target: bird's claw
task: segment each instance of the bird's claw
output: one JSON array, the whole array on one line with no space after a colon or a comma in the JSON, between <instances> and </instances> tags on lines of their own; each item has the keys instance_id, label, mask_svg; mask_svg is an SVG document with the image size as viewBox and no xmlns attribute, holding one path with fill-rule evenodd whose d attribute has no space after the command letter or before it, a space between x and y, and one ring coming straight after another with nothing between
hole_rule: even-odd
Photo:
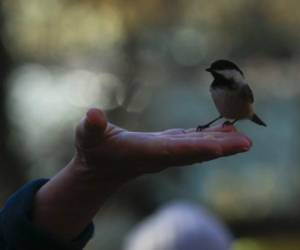
<instances>
[{"instance_id":1,"label":"bird's claw","mask_svg":"<svg viewBox=\"0 0 300 250\"><path fill-rule=\"evenodd\" d=\"M205 125L199 125L196 129L197 132L200 132L205 129L209 127L209 125L207 124Z\"/></svg>"},{"instance_id":2,"label":"bird's claw","mask_svg":"<svg viewBox=\"0 0 300 250\"><path fill-rule=\"evenodd\" d=\"M225 121L222 126L223 126L223 127L232 125L233 123L229 121Z\"/></svg>"}]
</instances>

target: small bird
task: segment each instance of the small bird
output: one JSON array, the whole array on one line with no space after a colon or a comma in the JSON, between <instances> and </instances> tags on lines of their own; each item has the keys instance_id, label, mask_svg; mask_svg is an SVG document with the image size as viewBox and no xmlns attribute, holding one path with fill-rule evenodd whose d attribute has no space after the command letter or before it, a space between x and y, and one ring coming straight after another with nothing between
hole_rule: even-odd
<instances>
[{"instance_id":1,"label":"small bird","mask_svg":"<svg viewBox=\"0 0 300 250\"><path fill-rule=\"evenodd\" d=\"M251 89L245 80L244 75L242 71L237 65L232 62L228 60L218 60L213 62L210 67L205 70L210 72L214 79L210 87L210 92L220 116L205 125L201 125L197 127L197 131L207 128L213 123L222 118L229 119L222 125L232 125L239 120L248 119L261 126L266 126L266 124L255 114L253 105L254 101L253 93Z\"/></svg>"}]
</instances>

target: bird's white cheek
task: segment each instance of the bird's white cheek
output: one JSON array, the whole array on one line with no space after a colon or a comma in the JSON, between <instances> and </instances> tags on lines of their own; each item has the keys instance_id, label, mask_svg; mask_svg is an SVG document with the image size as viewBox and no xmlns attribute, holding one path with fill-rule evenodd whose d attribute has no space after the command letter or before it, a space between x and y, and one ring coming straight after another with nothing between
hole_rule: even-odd
<instances>
[{"instance_id":1,"label":"bird's white cheek","mask_svg":"<svg viewBox=\"0 0 300 250\"><path fill-rule=\"evenodd\" d=\"M232 69L228 70L221 70L215 71L218 73L222 75L226 79L233 79L234 81L234 82L243 84L245 82L244 79L244 78L239 71Z\"/></svg>"}]
</instances>

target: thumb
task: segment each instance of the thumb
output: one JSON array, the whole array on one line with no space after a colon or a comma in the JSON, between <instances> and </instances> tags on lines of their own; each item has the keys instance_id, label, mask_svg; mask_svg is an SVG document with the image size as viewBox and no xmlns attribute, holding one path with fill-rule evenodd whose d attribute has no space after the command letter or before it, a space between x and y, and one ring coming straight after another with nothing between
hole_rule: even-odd
<instances>
[{"instance_id":1,"label":"thumb","mask_svg":"<svg viewBox=\"0 0 300 250\"><path fill-rule=\"evenodd\" d=\"M92 147L97 145L97 144L101 143L101 139L103 138L107 125L107 119L104 113L99 109L94 108L90 108L87 112L85 117L83 118L82 119L77 127L76 132L76 142L78 146L83 147Z\"/></svg>"},{"instance_id":2,"label":"thumb","mask_svg":"<svg viewBox=\"0 0 300 250\"><path fill-rule=\"evenodd\" d=\"M95 108L91 108L87 111L86 116L84 122L84 127L87 131L88 132L94 132L98 133L103 134L107 126L107 119L104 113L99 109Z\"/></svg>"}]
</instances>

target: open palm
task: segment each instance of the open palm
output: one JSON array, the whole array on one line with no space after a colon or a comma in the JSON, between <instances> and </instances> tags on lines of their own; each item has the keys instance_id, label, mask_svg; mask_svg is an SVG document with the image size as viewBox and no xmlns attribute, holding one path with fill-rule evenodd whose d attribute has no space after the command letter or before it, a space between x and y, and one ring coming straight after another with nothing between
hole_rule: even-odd
<instances>
[{"instance_id":1,"label":"open palm","mask_svg":"<svg viewBox=\"0 0 300 250\"><path fill-rule=\"evenodd\" d=\"M216 158L246 151L251 147L251 140L239 132L232 126L211 128L198 132L194 129L172 129L160 132L131 132L108 123L105 116L100 109L94 109L89 110L78 126L76 133L76 144L77 152L79 157L86 167L105 178L112 178L129 179L145 173L152 173L157 172L169 167L189 165L198 162L208 161Z\"/></svg>"}]
</instances>

